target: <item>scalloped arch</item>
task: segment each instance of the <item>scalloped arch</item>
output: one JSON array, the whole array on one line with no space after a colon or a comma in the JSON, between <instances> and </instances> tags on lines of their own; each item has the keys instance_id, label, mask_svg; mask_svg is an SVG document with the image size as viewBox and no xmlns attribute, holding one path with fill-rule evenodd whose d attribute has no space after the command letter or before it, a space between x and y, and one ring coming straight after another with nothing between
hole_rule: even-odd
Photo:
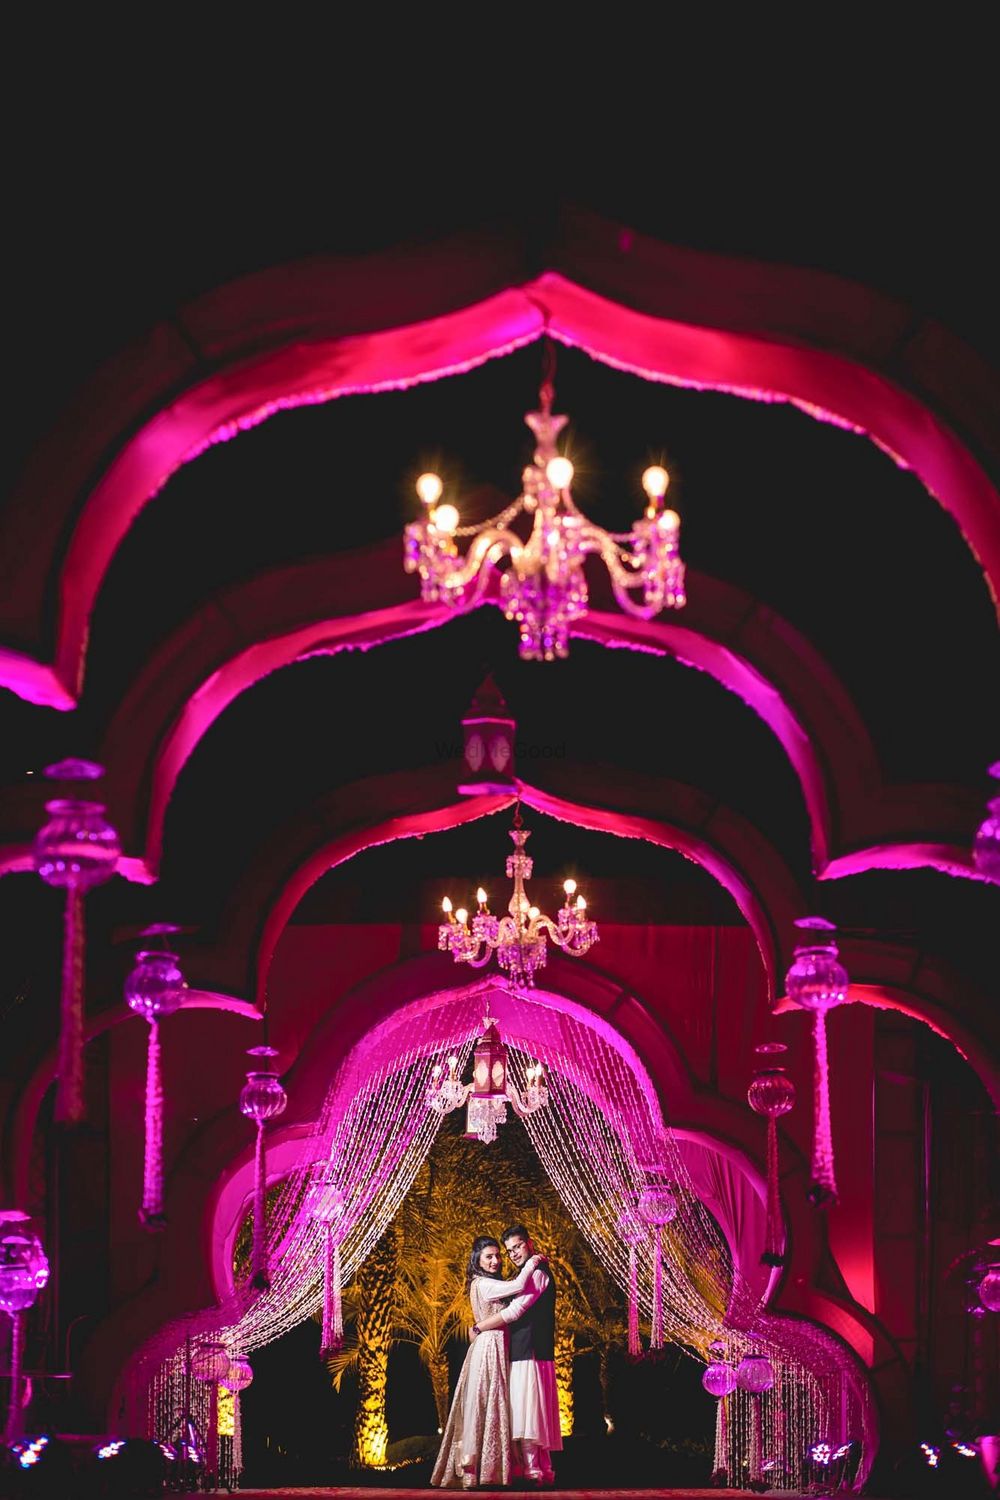
<instances>
[{"instance_id":1,"label":"scalloped arch","mask_svg":"<svg viewBox=\"0 0 1000 1500\"><path fill-rule=\"evenodd\" d=\"M974 352L941 328L880 293L823 273L732 260L666 246L586 213L571 212L544 253L545 272L535 275L526 236L466 235L439 245L352 261L322 257L241 280L196 300L105 367L34 455L0 527L0 630L10 644L0 650L0 683L33 702L63 709L74 708L82 680L90 615L105 572L133 517L162 488L169 475L199 452L286 407L328 400L346 392L395 388L462 370L538 338L545 331L603 361L652 379L722 390L755 399L792 401L811 414L865 433L914 471L958 523L996 598L1000 589L1000 497L982 461L1000 468L996 431L990 430L990 374ZM57 618L46 626L44 601L51 590L58 599ZM27 528L35 542L28 555L15 541ZM48 636L55 635L54 658L42 659Z\"/></svg>"}]
</instances>

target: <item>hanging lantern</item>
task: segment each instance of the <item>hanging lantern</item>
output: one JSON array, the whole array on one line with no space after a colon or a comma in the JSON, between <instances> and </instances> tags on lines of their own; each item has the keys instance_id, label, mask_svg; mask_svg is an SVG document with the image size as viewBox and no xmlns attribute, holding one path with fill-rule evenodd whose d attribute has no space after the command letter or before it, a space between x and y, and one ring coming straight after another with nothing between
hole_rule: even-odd
<instances>
[{"instance_id":1,"label":"hanging lantern","mask_svg":"<svg viewBox=\"0 0 1000 1500\"><path fill-rule=\"evenodd\" d=\"M287 1096L269 1061L277 1056L277 1050L266 1045L248 1049L248 1056L261 1059L262 1066L247 1072L247 1080L240 1094L240 1112L256 1123L253 1244L251 1284L259 1290L268 1290L270 1285L267 1263L266 1238L266 1170L264 1150L264 1125L268 1120L280 1115L287 1106Z\"/></svg>"},{"instance_id":2,"label":"hanging lantern","mask_svg":"<svg viewBox=\"0 0 1000 1500\"><path fill-rule=\"evenodd\" d=\"M987 814L977 830L974 845L974 860L977 870L989 879L1000 883L1000 792L987 802ZM1000 760L989 767L989 775L1000 781Z\"/></svg>"},{"instance_id":3,"label":"hanging lantern","mask_svg":"<svg viewBox=\"0 0 1000 1500\"><path fill-rule=\"evenodd\" d=\"M191 1359L191 1373L197 1379L206 1383L222 1383L230 1370L231 1362L227 1347L223 1342L215 1340L205 1340L193 1349Z\"/></svg>"},{"instance_id":4,"label":"hanging lantern","mask_svg":"<svg viewBox=\"0 0 1000 1500\"><path fill-rule=\"evenodd\" d=\"M748 1355L741 1360L735 1371L736 1382L739 1387L751 1394L759 1394L772 1388L774 1381L774 1373L772 1365L766 1357L759 1355Z\"/></svg>"},{"instance_id":5,"label":"hanging lantern","mask_svg":"<svg viewBox=\"0 0 1000 1500\"><path fill-rule=\"evenodd\" d=\"M5 1441L10 1444L19 1436L22 1411L23 1314L32 1307L39 1293L47 1284L49 1277L49 1263L39 1238L29 1228L29 1216L16 1209L0 1213L0 1308L11 1317L11 1337L8 1409L5 1427Z\"/></svg>"},{"instance_id":6,"label":"hanging lantern","mask_svg":"<svg viewBox=\"0 0 1000 1500\"><path fill-rule=\"evenodd\" d=\"M782 1222L778 1178L779 1172L777 1130L777 1119L790 1111L795 1104L795 1087L777 1060L788 1050L783 1043L763 1043L754 1049L760 1061L748 1089L748 1101L754 1112L767 1117L767 1142L766 1175L767 1186L765 1248L760 1258L763 1265L780 1266L785 1263L783 1226Z\"/></svg>"},{"instance_id":7,"label":"hanging lantern","mask_svg":"<svg viewBox=\"0 0 1000 1500\"><path fill-rule=\"evenodd\" d=\"M59 1123L80 1123L84 1113L83 1065L84 995L84 954L83 896L92 888L107 881L115 873L121 852L117 832L105 817L103 804L64 797L45 803L49 819L36 835L33 848L34 869L46 884L65 891L57 1089L55 1117ZM89 761L69 760L47 767L44 775L53 780L76 782L96 779L103 775L103 767Z\"/></svg>"},{"instance_id":8,"label":"hanging lantern","mask_svg":"<svg viewBox=\"0 0 1000 1500\"><path fill-rule=\"evenodd\" d=\"M637 1209L640 1219L653 1228L652 1272L653 1298L650 1338L650 1350L657 1351L663 1349L663 1283L662 1260L662 1228L676 1216L678 1209L677 1199L667 1187L654 1185L646 1188L639 1198Z\"/></svg>"},{"instance_id":9,"label":"hanging lantern","mask_svg":"<svg viewBox=\"0 0 1000 1500\"><path fill-rule=\"evenodd\" d=\"M461 795L511 794L516 792L514 761L516 722L509 714L506 704L492 676L488 676L480 686L462 722L464 759L458 791Z\"/></svg>"},{"instance_id":10,"label":"hanging lantern","mask_svg":"<svg viewBox=\"0 0 1000 1500\"><path fill-rule=\"evenodd\" d=\"M220 1378L218 1383L233 1393L237 1394L248 1387L253 1381L253 1370L248 1359L242 1356L237 1356L230 1361L228 1370L225 1376Z\"/></svg>"},{"instance_id":11,"label":"hanging lantern","mask_svg":"<svg viewBox=\"0 0 1000 1500\"><path fill-rule=\"evenodd\" d=\"M483 1023L484 1028L474 1048L472 1088L468 1099L465 1138L478 1139L489 1145L495 1140L498 1126L505 1123L507 1118L507 1052L495 1023L488 1014Z\"/></svg>"},{"instance_id":12,"label":"hanging lantern","mask_svg":"<svg viewBox=\"0 0 1000 1500\"><path fill-rule=\"evenodd\" d=\"M983 1307L992 1312L1000 1312L1000 1262L989 1266L978 1285L978 1293L980 1301Z\"/></svg>"},{"instance_id":13,"label":"hanging lantern","mask_svg":"<svg viewBox=\"0 0 1000 1500\"><path fill-rule=\"evenodd\" d=\"M137 953L135 966L125 981L124 992L128 1007L149 1022L145 1107L145 1137L142 1204L139 1213L140 1224L149 1231L163 1230L166 1223L163 1201L163 1098L158 1024L160 1019L175 1012L183 1002L186 984L176 955L170 951L146 949ZM143 936L150 937L176 932L177 928L170 924L158 924L145 929Z\"/></svg>"},{"instance_id":14,"label":"hanging lantern","mask_svg":"<svg viewBox=\"0 0 1000 1500\"><path fill-rule=\"evenodd\" d=\"M706 1366L702 1379L702 1383L704 1388L709 1394L718 1399L728 1396L737 1388L737 1375L735 1370L723 1361L714 1360Z\"/></svg>"},{"instance_id":15,"label":"hanging lantern","mask_svg":"<svg viewBox=\"0 0 1000 1500\"><path fill-rule=\"evenodd\" d=\"M814 1206L825 1206L836 1201L837 1195L830 1116L826 1018L827 1011L845 1000L848 989L848 974L838 960L838 950L832 936L834 925L819 916L796 920L795 926L803 933L803 941L796 946L793 963L785 977L788 996L797 1004L814 1014L814 1122L812 1180L808 1195Z\"/></svg>"},{"instance_id":16,"label":"hanging lantern","mask_svg":"<svg viewBox=\"0 0 1000 1500\"><path fill-rule=\"evenodd\" d=\"M618 1237L628 1247L629 1275L628 1304L628 1354L631 1359L638 1359L642 1353L639 1330L638 1283L638 1249L646 1240L647 1232L643 1224L630 1212L625 1212L619 1218L616 1226Z\"/></svg>"},{"instance_id":17,"label":"hanging lantern","mask_svg":"<svg viewBox=\"0 0 1000 1500\"><path fill-rule=\"evenodd\" d=\"M333 1167L328 1165L319 1169L310 1191L310 1216L324 1227L324 1288L320 1356L324 1360L341 1348L344 1334L342 1300L341 1247L342 1223L345 1207L344 1194L337 1184Z\"/></svg>"}]
</instances>

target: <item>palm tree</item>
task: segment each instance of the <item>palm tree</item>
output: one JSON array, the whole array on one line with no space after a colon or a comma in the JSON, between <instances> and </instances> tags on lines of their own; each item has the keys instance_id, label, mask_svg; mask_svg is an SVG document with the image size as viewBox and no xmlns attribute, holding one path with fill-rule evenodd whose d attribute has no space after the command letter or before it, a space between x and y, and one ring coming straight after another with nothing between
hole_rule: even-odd
<instances>
[{"instance_id":1,"label":"palm tree","mask_svg":"<svg viewBox=\"0 0 1000 1500\"><path fill-rule=\"evenodd\" d=\"M401 1234L397 1221L393 1220L361 1267L358 1278L358 1301L355 1322L358 1383L358 1403L355 1420L353 1453L356 1460L369 1467L384 1464L388 1435L385 1407L389 1355L392 1339L395 1292L399 1277Z\"/></svg>"}]
</instances>

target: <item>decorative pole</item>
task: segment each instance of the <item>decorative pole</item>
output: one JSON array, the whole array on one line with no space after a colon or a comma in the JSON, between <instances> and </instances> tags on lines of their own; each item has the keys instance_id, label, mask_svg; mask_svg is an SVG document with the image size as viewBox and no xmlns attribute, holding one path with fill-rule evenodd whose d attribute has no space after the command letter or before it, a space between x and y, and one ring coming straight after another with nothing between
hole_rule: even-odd
<instances>
[{"instance_id":1,"label":"decorative pole","mask_svg":"<svg viewBox=\"0 0 1000 1500\"><path fill-rule=\"evenodd\" d=\"M256 1123L253 1242L251 1285L263 1292L271 1288L267 1260L266 1209L266 1169L264 1145L264 1126L267 1120L279 1116L287 1106L287 1095L268 1060L277 1056L277 1050L266 1045L248 1049L248 1056L262 1059L262 1067L247 1072L247 1080L240 1094L240 1112Z\"/></svg>"},{"instance_id":2,"label":"decorative pole","mask_svg":"<svg viewBox=\"0 0 1000 1500\"><path fill-rule=\"evenodd\" d=\"M808 1198L814 1206L825 1207L838 1201L830 1115L826 1017L827 1010L845 1001L848 989L848 974L838 960L838 950L832 936L835 931L833 924L820 917L808 917L796 920L795 925L805 937L794 950L794 961L786 976L787 993L797 1004L813 1012L815 1073L812 1178Z\"/></svg>"},{"instance_id":3,"label":"decorative pole","mask_svg":"<svg viewBox=\"0 0 1000 1500\"><path fill-rule=\"evenodd\" d=\"M779 1173L777 1127L777 1119L791 1110L795 1102L795 1087L777 1060L788 1050L783 1043L764 1043L754 1049L760 1060L748 1089L748 1101L753 1111L767 1117L767 1189L765 1247L760 1259L762 1264L776 1266L785 1265L784 1239L778 1179Z\"/></svg>"},{"instance_id":4,"label":"decorative pole","mask_svg":"<svg viewBox=\"0 0 1000 1500\"><path fill-rule=\"evenodd\" d=\"M0 1211L0 1308L11 1317L11 1349L8 1408L3 1439L8 1445L19 1436L22 1416L22 1370L24 1333L23 1314L33 1306L40 1290L44 1288L49 1278L49 1263L38 1237L27 1228L30 1216L18 1210Z\"/></svg>"},{"instance_id":5,"label":"decorative pole","mask_svg":"<svg viewBox=\"0 0 1000 1500\"><path fill-rule=\"evenodd\" d=\"M144 949L137 953L136 965L126 979L124 993L129 1007L149 1022L145 1109L145 1139L142 1205L138 1214L142 1226L151 1233L165 1228L162 1143L163 1137L163 1094L160 1059L159 1020L175 1012L183 1002L187 987L176 954L165 949ZM156 924L145 929L142 936L152 938L180 931L173 924Z\"/></svg>"},{"instance_id":6,"label":"decorative pole","mask_svg":"<svg viewBox=\"0 0 1000 1500\"><path fill-rule=\"evenodd\" d=\"M55 1115L57 1123L78 1124L84 1118L83 1056L84 1004L84 940L83 897L86 892L114 876L121 852L117 832L106 819L104 804L72 798L60 798L46 803L49 820L39 831L33 844L35 869L46 884L66 891L58 1053L58 1076ZM96 780L103 775L103 767L86 760L67 760L47 767L44 775L53 780L75 782Z\"/></svg>"}]
</instances>

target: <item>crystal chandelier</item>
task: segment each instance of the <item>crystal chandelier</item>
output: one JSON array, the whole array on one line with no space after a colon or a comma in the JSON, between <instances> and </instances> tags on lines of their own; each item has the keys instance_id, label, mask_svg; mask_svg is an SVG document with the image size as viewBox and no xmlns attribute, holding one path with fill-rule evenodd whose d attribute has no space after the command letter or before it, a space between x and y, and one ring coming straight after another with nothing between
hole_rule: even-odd
<instances>
[{"instance_id":1,"label":"crystal chandelier","mask_svg":"<svg viewBox=\"0 0 1000 1500\"><path fill-rule=\"evenodd\" d=\"M462 908L455 910L447 896L442 904L447 920L439 926L438 946L440 951L450 951L455 961L478 967L486 966L495 951L501 968L507 970L515 987L533 987L535 971L546 965L548 939L572 956L583 956L598 939L597 924L588 919L586 903L572 879L564 881L565 904L560 908L556 922L530 903L524 884L531 876L533 862L524 847L530 831L522 827L519 803L510 832L516 851L506 858L506 876L515 883L506 916L498 918L489 911L487 892L481 887L477 892L478 909L469 926L469 912Z\"/></svg>"},{"instance_id":2,"label":"crystal chandelier","mask_svg":"<svg viewBox=\"0 0 1000 1500\"><path fill-rule=\"evenodd\" d=\"M588 520L575 504L570 489L575 469L569 459L557 451L556 441L568 418L553 413L552 352L549 344L538 409L524 417L536 440L533 460L523 471L521 495L499 515L481 523L462 526L456 506L440 502L444 487L438 474L424 472L415 483L425 516L405 528L404 567L419 574L423 601L446 604L458 613L480 604L493 572L507 556L512 566L501 575L500 595L506 618L518 622L522 660L549 660L566 657L571 626L586 613L589 601L583 561L588 554L599 554L607 568L617 603L627 613L648 621L664 609L684 606L684 565L679 556L679 515L662 507L670 476L659 464L647 468L641 479L647 498L645 512L628 533L610 533ZM522 512L534 519L527 542L509 528ZM460 553L457 542L470 539L468 550Z\"/></svg>"},{"instance_id":3,"label":"crystal chandelier","mask_svg":"<svg viewBox=\"0 0 1000 1500\"><path fill-rule=\"evenodd\" d=\"M425 1098L427 1107L441 1114L448 1113L467 1104L466 1135L488 1144L496 1139L498 1126L507 1122L506 1108L508 1101L520 1117L532 1114L549 1101L541 1063L530 1064L526 1071L526 1090L520 1092L509 1074L506 1048L501 1040L496 1021L487 1014L483 1022L483 1032L475 1044L472 1081L465 1085L458 1076L459 1057L454 1053L447 1058L447 1073L441 1064L435 1064Z\"/></svg>"}]
</instances>

